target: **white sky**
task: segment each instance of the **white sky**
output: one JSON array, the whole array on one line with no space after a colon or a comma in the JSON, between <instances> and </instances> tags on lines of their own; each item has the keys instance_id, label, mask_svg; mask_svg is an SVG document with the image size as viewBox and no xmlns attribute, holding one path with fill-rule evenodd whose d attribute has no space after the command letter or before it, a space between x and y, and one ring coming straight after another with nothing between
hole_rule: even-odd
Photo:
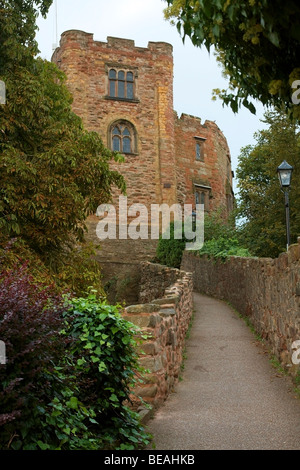
<instances>
[{"instance_id":1,"label":"white sky","mask_svg":"<svg viewBox=\"0 0 300 470\"><path fill-rule=\"evenodd\" d=\"M194 47L188 37L184 45L176 28L163 18L163 10L168 4L162 0L57 0L57 31L58 41L65 30L77 29L94 34L94 40L106 41L107 36L111 36L129 39L133 39L137 47L147 47L149 41L160 41L167 42L173 45L174 66L174 108L179 116L184 113L200 117L203 123L207 120L215 121L227 139L231 154L233 171L236 170L238 156L242 147L255 143L253 135L256 131L263 128L264 124L259 120L263 118L263 108L260 104L256 105L257 115L253 115L247 110L242 108L236 116L228 106L223 108L220 100L212 101L212 89L217 88L227 88L227 83L222 76L222 70L217 64L213 54L209 55L205 48L201 49ZM46 19L38 18L39 31L37 37L42 58L51 59L53 45L56 40L55 0Z\"/></svg>"}]
</instances>

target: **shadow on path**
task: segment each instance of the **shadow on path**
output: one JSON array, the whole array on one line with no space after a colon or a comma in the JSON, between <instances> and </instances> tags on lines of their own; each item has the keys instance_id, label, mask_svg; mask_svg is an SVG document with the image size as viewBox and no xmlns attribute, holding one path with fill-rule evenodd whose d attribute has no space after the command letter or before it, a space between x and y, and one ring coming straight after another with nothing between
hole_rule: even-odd
<instances>
[{"instance_id":1,"label":"shadow on path","mask_svg":"<svg viewBox=\"0 0 300 470\"><path fill-rule=\"evenodd\" d=\"M187 357L183 374L183 381L179 382L174 392L157 412L146 428L152 433L155 450L300 450L300 399L296 398L291 381L286 377L280 377L275 368L271 364L261 344L257 342L248 327L226 303L195 293L194 298L195 315L190 337L187 342Z\"/></svg>"}]
</instances>

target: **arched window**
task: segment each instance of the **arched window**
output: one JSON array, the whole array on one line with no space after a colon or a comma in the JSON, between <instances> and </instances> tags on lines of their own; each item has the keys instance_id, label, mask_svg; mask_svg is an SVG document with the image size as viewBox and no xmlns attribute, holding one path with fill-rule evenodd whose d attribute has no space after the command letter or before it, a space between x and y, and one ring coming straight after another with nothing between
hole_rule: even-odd
<instances>
[{"instance_id":1,"label":"arched window","mask_svg":"<svg viewBox=\"0 0 300 470\"><path fill-rule=\"evenodd\" d=\"M111 139L111 149L114 151L126 154L136 153L136 135L134 127L130 122L126 121L116 121L111 127L110 135Z\"/></svg>"},{"instance_id":2,"label":"arched window","mask_svg":"<svg viewBox=\"0 0 300 470\"><path fill-rule=\"evenodd\" d=\"M130 99L134 99L134 76L133 72L129 71L110 69L108 74L109 78L109 97L113 98Z\"/></svg>"}]
</instances>

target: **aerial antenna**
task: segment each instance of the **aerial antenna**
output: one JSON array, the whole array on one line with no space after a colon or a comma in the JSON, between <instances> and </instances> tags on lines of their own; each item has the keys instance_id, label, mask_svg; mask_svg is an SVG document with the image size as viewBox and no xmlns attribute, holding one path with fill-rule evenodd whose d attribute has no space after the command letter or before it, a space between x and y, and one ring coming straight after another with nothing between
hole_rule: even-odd
<instances>
[{"instance_id":1,"label":"aerial antenna","mask_svg":"<svg viewBox=\"0 0 300 470\"><path fill-rule=\"evenodd\" d=\"M53 51L58 47L58 9L57 0L55 0L55 10L54 14L55 32L55 42L52 47Z\"/></svg>"}]
</instances>

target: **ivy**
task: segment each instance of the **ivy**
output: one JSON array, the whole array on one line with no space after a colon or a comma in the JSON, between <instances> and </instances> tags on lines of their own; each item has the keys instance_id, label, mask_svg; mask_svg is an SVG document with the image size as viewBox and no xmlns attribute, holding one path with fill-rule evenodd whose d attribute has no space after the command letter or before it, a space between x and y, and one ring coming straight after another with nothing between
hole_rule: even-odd
<instances>
[{"instance_id":1,"label":"ivy","mask_svg":"<svg viewBox=\"0 0 300 470\"><path fill-rule=\"evenodd\" d=\"M104 446L119 448L139 448L149 442L149 436L141 425L138 414L128 407L134 386L139 380L143 373L143 369L139 366L139 357L137 351L138 339L141 333L134 325L124 319L121 314L121 307L109 305L106 301L100 302L93 292L87 298L74 298L68 301L68 309L64 316L65 320L64 334L73 339L69 353L75 368L76 382L80 398L83 406L92 413L96 423L89 426L90 431L97 436ZM77 403L74 399L72 403L75 407Z\"/></svg>"}]
</instances>

